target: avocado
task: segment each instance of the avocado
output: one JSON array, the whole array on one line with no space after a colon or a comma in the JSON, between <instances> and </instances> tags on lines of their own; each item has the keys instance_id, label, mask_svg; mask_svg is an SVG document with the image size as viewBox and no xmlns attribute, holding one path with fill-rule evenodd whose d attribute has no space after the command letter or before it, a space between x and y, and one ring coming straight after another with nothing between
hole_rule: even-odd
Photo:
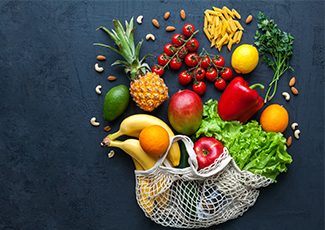
<instances>
[{"instance_id":1,"label":"avocado","mask_svg":"<svg viewBox=\"0 0 325 230\"><path fill-rule=\"evenodd\" d=\"M112 121L116 119L118 117L127 109L130 99L129 89L124 85L119 85L115 87L114 87L108 91L105 97L103 105L103 116L105 120Z\"/></svg>"}]
</instances>

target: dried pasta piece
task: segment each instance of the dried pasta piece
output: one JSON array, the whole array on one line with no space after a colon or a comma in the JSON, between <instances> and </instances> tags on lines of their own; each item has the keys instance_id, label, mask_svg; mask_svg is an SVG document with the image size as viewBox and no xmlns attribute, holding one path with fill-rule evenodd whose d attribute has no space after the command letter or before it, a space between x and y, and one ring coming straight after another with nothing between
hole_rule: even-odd
<instances>
[{"instance_id":1,"label":"dried pasta piece","mask_svg":"<svg viewBox=\"0 0 325 230\"><path fill-rule=\"evenodd\" d=\"M234 18L234 15L232 11L230 11L230 9L225 6L221 9L226 12L227 12L227 13L230 17Z\"/></svg>"},{"instance_id":2,"label":"dried pasta piece","mask_svg":"<svg viewBox=\"0 0 325 230\"><path fill-rule=\"evenodd\" d=\"M232 12L236 18L240 20L241 19L241 15L234 9L232 9Z\"/></svg>"}]
</instances>

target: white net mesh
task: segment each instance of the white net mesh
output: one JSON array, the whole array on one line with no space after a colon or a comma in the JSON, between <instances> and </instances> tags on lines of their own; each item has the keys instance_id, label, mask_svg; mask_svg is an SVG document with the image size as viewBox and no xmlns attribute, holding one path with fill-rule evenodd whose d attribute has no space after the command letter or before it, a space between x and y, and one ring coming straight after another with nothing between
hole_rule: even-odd
<instances>
[{"instance_id":1,"label":"white net mesh","mask_svg":"<svg viewBox=\"0 0 325 230\"><path fill-rule=\"evenodd\" d=\"M212 225L216 225L240 216L252 206L254 205L259 194L257 188L269 186L274 180L262 176L253 174L247 171L241 171L225 149L223 154L214 164L207 168L199 171L193 166L196 162L195 154L189 139L183 136L177 136L171 140L174 141L182 140L184 142L191 159L190 167L183 169L170 168L162 166L159 160L155 167L147 171L135 171L136 179L136 198L145 215L155 222L164 226L168 226L178 228L191 228L208 227Z\"/></svg>"}]
</instances>

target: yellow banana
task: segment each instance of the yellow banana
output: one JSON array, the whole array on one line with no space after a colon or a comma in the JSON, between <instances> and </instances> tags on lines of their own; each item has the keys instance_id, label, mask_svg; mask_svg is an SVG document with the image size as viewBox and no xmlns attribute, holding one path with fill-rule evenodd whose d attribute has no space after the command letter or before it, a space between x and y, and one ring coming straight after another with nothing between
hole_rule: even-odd
<instances>
[{"instance_id":1,"label":"yellow banana","mask_svg":"<svg viewBox=\"0 0 325 230\"><path fill-rule=\"evenodd\" d=\"M170 191L167 187L166 191L162 192L163 186L166 186L165 178L162 174L153 184L151 180L145 179L143 178L139 179L139 184L138 186L139 190L140 205L150 217L152 214L154 207L153 199L154 200L155 201L157 206L161 209L165 209L169 201L170 197ZM136 159L132 158L133 161L135 166L136 170L143 171L144 169ZM153 194L155 197L153 198Z\"/></svg>"},{"instance_id":2,"label":"yellow banana","mask_svg":"<svg viewBox=\"0 0 325 230\"><path fill-rule=\"evenodd\" d=\"M110 139L109 144L107 141L109 147L117 147L121 149L129 155L139 163L144 170L147 170L153 167L158 159L158 157L151 156L144 151L141 147L138 139L126 139L125 141L111 140Z\"/></svg>"},{"instance_id":3,"label":"yellow banana","mask_svg":"<svg viewBox=\"0 0 325 230\"><path fill-rule=\"evenodd\" d=\"M139 199L141 208L145 211L148 216L152 215L152 213L154 209L154 201L152 195L152 189L151 187L148 179L140 178L139 179L138 184L139 182L138 189L138 193L137 195ZM143 171L144 169L138 161L132 157L136 170Z\"/></svg>"},{"instance_id":4,"label":"yellow banana","mask_svg":"<svg viewBox=\"0 0 325 230\"><path fill-rule=\"evenodd\" d=\"M141 131L145 128L152 125L159 125L163 127L168 132L169 136L170 137L174 136L174 134L170 127L163 121L160 119L152 115L144 114L136 114L128 117L124 119L120 125L120 129L116 132L112 134L110 134L103 140L102 145L108 145L104 142L106 142L106 138L109 138L110 140L114 140L119 137L123 135L131 136L134 137L138 138ZM181 155L179 146L177 142L174 142L171 147L168 153L167 158L172 164L175 167L179 165Z\"/></svg>"}]
</instances>

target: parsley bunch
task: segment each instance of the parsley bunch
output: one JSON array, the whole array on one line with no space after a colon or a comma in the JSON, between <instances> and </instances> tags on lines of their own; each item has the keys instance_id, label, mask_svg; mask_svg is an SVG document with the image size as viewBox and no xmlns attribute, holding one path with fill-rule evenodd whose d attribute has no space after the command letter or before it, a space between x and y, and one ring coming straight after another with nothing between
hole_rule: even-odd
<instances>
[{"instance_id":1,"label":"parsley bunch","mask_svg":"<svg viewBox=\"0 0 325 230\"><path fill-rule=\"evenodd\" d=\"M294 38L289 32L289 34L277 28L277 24L274 23L274 20L270 20L261 12L259 12L258 17L258 22L257 27L262 31L257 30L254 38L256 39L255 45L259 48L260 54L262 57L262 61L274 70L275 73L272 81L269 85L267 93L264 100L265 103L273 98L275 94L277 86L277 83L280 77L288 68L294 71L292 67L289 64L289 57L293 54L292 50L292 46ZM273 87L273 93L269 96L270 92Z\"/></svg>"}]
</instances>

